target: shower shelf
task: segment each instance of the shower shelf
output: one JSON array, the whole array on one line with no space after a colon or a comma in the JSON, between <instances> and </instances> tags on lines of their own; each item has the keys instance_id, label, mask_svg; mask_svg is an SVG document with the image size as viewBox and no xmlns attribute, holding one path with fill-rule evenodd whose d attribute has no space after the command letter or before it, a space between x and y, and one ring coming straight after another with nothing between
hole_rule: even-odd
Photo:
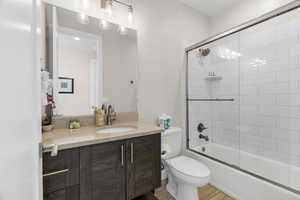
<instances>
[{"instance_id":1,"label":"shower shelf","mask_svg":"<svg viewBox=\"0 0 300 200\"><path fill-rule=\"evenodd\" d=\"M222 80L222 76L207 76L205 79L205 80L210 81L215 81Z\"/></svg>"}]
</instances>

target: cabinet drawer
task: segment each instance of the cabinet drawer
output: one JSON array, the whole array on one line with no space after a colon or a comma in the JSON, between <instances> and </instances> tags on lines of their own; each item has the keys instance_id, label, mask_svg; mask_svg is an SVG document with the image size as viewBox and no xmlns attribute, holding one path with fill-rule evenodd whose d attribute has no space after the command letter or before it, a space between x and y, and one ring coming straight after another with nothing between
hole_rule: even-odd
<instances>
[{"instance_id":1,"label":"cabinet drawer","mask_svg":"<svg viewBox=\"0 0 300 200\"><path fill-rule=\"evenodd\" d=\"M73 186L65 189L60 190L50 193L44 194L44 200L79 200L80 198L80 188L77 184L77 186Z\"/></svg>"},{"instance_id":2,"label":"cabinet drawer","mask_svg":"<svg viewBox=\"0 0 300 200\"><path fill-rule=\"evenodd\" d=\"M63 189L67 187L72 186L79 184L79 149L71 149L69 150L59 151L57 156L53 157L48 153L44 153L43 158L43 183L44 193L49 193Z\"/></svg>"}]
</instances>

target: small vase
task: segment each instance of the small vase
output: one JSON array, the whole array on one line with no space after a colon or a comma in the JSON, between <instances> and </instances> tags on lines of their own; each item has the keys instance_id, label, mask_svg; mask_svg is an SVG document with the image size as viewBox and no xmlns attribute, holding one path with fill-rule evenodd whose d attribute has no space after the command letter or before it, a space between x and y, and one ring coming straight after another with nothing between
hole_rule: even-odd
<instances>
[{"instance_id":1,"label":"small vase","mask_svg":"<svg viewBox=\"0 0 300 200\"><path fill-rule=\"evenodd\" d=\"M53 125L46 125L42 126L42 131L45 132L49 132L53 130L55 126Z\"/></svg>"}]
</instances>

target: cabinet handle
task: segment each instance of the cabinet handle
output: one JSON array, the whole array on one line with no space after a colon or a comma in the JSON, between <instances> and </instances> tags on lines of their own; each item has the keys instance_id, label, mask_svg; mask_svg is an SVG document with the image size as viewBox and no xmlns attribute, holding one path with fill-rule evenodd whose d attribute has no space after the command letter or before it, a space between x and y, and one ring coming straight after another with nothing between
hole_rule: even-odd
<instances>
[{"instance_id":1,"label":"cabinet handle","mask_svg":"<svg viewBox=\"0 0 300 200\"><path fill-rule=\"evenodd\" d=\"M66 169L62 170L51 173L44 174L43 177L46 177L59 174L65 173L69 171L69 169Z\"/></svg>"},{"instance_id":2,"label":"cabinet handle","mask_svg":"<svg viewBox=\"0 0 300 200\"><path fill-rule=\"evenodd\" d=\"M135 162L134 161L134 145L135 144L131 143L131 163Z\"/></svg>"},{"instance_id":3,"label":"cabinet handle","mask_svg":"<svg viewBox=\"0 0 300 200\"><path fill-rule=\"evenodd\" d=\"M124 166L124 145L121 145L121 165Z\"/></svg>"}]
</instances>

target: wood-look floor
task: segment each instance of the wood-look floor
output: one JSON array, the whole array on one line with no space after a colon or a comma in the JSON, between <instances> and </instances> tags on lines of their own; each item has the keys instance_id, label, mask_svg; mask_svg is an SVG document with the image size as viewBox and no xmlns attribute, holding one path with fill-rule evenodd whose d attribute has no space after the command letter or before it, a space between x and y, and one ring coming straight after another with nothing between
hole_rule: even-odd
<instances>
[{"instance_id":1,"label":"wood-look floor","mask_svg":"<svg viewBox=\"0 0 300 200\"><path fill-rule=\"evenodd\" d=\"M231 197L227 195L223 192L211 185L207 185L198 189L199 199L200 200L236 200ZM175 200L167 191L165 185L165 183L161 188L156 191L156 197L160 200Z\"/></svg>"},{"instance_id":2,"label":"wood-look floor","mask_svg":"<svg viewBox=\"0 0 300 200\"><path fill-rule=\"evenodd\" d=\"M198 189L199 199L200 200L234 200L233 198L227 195L226 194L215 187L209 184L205 186Z\"/></svg>"}]
</instances>

